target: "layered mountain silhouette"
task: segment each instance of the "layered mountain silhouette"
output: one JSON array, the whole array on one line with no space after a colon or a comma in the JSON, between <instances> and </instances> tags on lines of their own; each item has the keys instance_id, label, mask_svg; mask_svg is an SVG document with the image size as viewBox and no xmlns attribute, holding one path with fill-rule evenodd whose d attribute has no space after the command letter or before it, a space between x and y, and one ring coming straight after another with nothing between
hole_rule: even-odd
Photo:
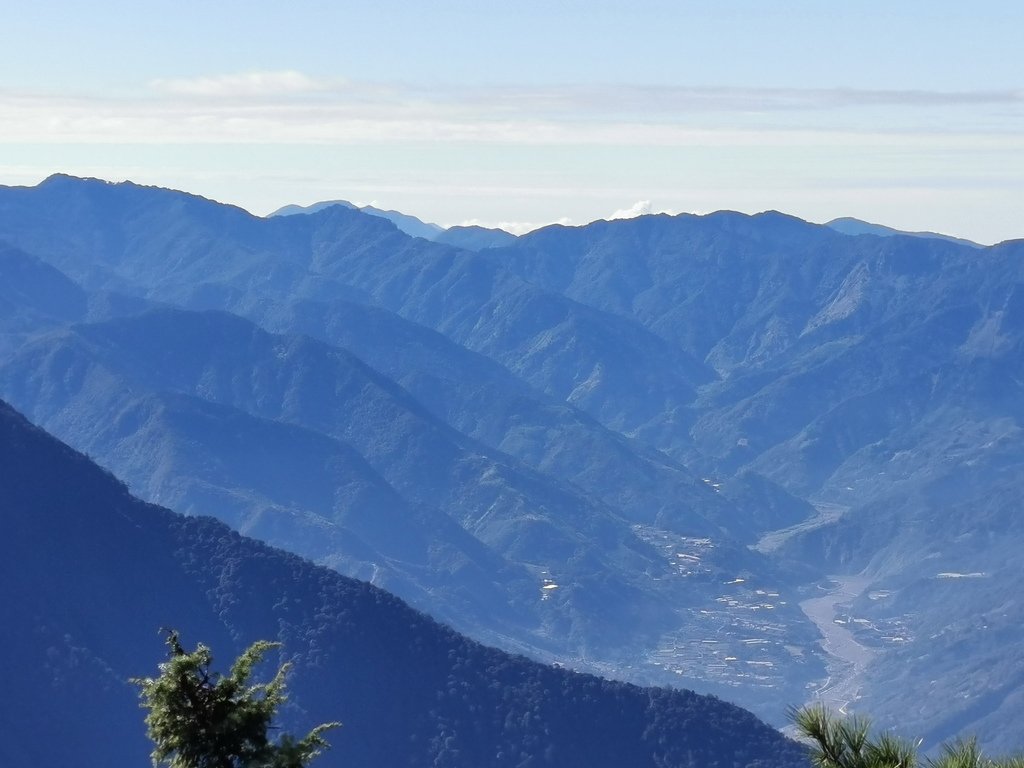
<instances>
[{"instance_id":1,"label":"layered mountain silhouette","mask_svg":"<svg viewBox=\"0 0 1024 768\"><path fill-rule=\"evenodd\" d=\"M160 310L141 315L49 334L27 343L0 372L0 388L55 432L72 435L80 446L118 472L145 497L193 513L215 513L234 527L392 588L448 620L482 632L499 633L510 611L520 627L532 627L539 645L552 644L546 623L558 622L566 636L575 634L570 616L577 598L619 620L636 613L619 631L651 631L665 594L645 594L634 585L638 574L662 567L663 555L637 537L619 512L459 434L423 410L407 393L344 352L303 337L273 336L236 317L222 313ZM537 603L543 581L537 568L568 582L558 600L546 601L543 615L509 607ZM690 521L694 530L708 532L711 523ZM604 631L603 643L620 643L613 631Z\"/></svg>"},{"instance_id":2,"label":"layered mountain silhouette","mask_svg":"<svg viewBox=\"0 0 1024 768\"><path fill-rule=\"evenodd\" d=\"M19 736L0 743L0 759L6 765L144 765L150 750L132 677L153 675L163 655L160 627L177 627L186 643L204 642L213 648L223 670L239 650L258 638L282 642L281 658L294 664L282 726L298 730L329 717L344 720L344 728L332 733L333 748L318 760L320 765L630 765L799 766L803 750L737 707L686 692L644 689L544 666L477 645L415 611L387 593L238 535L211 518L186 518L133 499L119 481L30 424L6 404L0 402L0 495L6 532L0 544L0 567L6 588L0 649L11 663L6 682L11 692L0 705L4 726Z\"/></svg>"},{"instance_id":3,"label":"layered mountain silhouette","mask_svg":"<svg viewBox=\"0 0 1024 768\"><path fill-rule=\"evenodd\" d=\"M392 210L383 210L371 205L357 206L345 200L332 200L315 203L307 206L289 205L272 212L269 216L284 216L315 213L334 206L360 210L362 212L382 218L391 222L401 231L413 237L418 237L430 240L436 240L445 234L446 230L439 225L422 221L417 217Z\"/></svg>"},{"instance_id":4,"label":"layered mountain silhouette","mask_svg":"<svg viewBox=\"0 0 1024 768\"><path fill-rule=\"evenodd\" d=\"M1022 241L981 248L932 237L853 236L778 213L660 216L540 230L478 251L408 236L384 219L336 205L305 216L252 217L239 209L169 190L55 176L35 188L0 188L0 234L10 279L0 290L0 391L34 419L124 476L139 493L236 524L286 546L319 545L303 553L391 586L416 604L491 642L638 680L679 681L737 699L781 723L785 706L819 694L912 728L930 744L966 729L993 749L1012 749L1007 723L1020 714L1020 665L1006 639L1017 614L1007 599L1024 585L1013 560L1022 538L1009 516L1021 483ZM817 643L833 627L845 627L866 661L848 668ZM807 616L798 604L836 590L831 577L856 577L860 591L836 598L835 613ZM285 472L294 451L310 459ZM43 284L69 298L54 305Z\"/></svg>"},{"instance_id":5,"label":"layered mountain silhouette","mask_svg":"<svg viewBox=\"0 0 1024 768\"><path fill-rule=\"evenodd\" d=\"M516 236L504 230L473 225L454 226L445 228L437 224L425 222L416 217L393 210L382 210L371 205L357 206L345 200L323 201L306 206L294 205L286 205L271 213L270 217L313 214L335 206L356 210L388 220L403 232L413 237L417 237L473 251L477 251L509 245L516 241Z\"/></svg>"}]
</instances>

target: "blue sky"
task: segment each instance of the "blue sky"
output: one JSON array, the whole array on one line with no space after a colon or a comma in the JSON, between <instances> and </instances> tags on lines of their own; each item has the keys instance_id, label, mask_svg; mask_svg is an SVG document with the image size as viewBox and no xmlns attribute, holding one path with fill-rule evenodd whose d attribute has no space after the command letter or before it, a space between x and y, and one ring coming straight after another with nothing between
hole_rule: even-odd
<instances>
[{"instance_id":1,"label":"blue sky","mask_svg":"<svg viewBox=\"0 0 1024 768\"><path fill-rule=\"evenodd\" d=\"M264 213L284 204L339 198L397 208L443 224L474 222L520 230L557 220L574 223L644 211L782 210L817 222L847 214L909 229L933 229L988 242L1024 235L1024 4L1015 2L785 2L469 2L397 3L297 2L45 2L6 9L0 57L0 184L31 184L56 171L181 188Z\"/></svg>"}]
</instances>

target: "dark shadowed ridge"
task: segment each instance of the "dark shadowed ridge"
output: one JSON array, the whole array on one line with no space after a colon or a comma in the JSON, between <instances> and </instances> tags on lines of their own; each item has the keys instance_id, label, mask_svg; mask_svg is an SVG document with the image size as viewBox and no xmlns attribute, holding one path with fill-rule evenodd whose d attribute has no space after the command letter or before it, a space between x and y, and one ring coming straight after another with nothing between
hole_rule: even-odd
<instances>
[{"instance_id":1,"label":"dark shadowed ridge","mask_svg":"<svg viewBox=\"0 0 1024 768\"><path fill-rule=\"evenodd\" d=\"M802 766L802 750L740 708L685 692L647 690L546 667L479 646L412 610L387 593L246 539L209 518L185 518L133 499L122 484L0 403L0 503L4 511L5 534L0 541L0 573L7 592L0 611L0 651L11 660L5 684L19 695L0 698L0 719L17 737L0 741L0 761L6 765L78 765L88 768L146 764L148 749L136 691L127 678L154 674L164 651L157 628L176 627L185 641L209 643L223 665L255 639L277 639L294 667L283 726L298 731L325 719L342 719L346 727L330 735L334 747L316 763L322 766L384 765L515 766L524 764L566 766Z\"/></svg>"}]
</instances>

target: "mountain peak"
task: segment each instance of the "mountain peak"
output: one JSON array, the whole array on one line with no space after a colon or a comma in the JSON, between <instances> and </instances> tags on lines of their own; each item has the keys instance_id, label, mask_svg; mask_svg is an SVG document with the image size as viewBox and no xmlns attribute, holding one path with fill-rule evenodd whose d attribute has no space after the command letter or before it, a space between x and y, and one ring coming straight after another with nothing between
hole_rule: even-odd
<instances>
[{"instance_id":1,"label":"mountain peak","mask_svg":"<svg viewBox=\"0 0 1024 768\"><path fill-rule=\"evenodd\" d=\"M399 230L413 237L418 237L428 240L435 240L445 232L445 228L433 223L425 222L414 216L393 210L384 210L371 205L357 206L345 200L338 199L318 202L307 206L293 205L286 205L271 213L268 217L287 216L316 213L334 206L339 206L360 211L364 213L391 221Z\"/></svg>"},{"instance_id":2,"label":"mountain peak","mask_svg":"<svg viewBox=\"0 0 1024 768\"><path fill-rule=\"evenodd\" d=\"M322 201L305 206L294 204L288 204L268 214L267 218L282 216L289 216L315 213L333 206L339 206L350 209L356 209L359 207L346 200L339 199L335 200Z\"/></svg>"}]
</instances>

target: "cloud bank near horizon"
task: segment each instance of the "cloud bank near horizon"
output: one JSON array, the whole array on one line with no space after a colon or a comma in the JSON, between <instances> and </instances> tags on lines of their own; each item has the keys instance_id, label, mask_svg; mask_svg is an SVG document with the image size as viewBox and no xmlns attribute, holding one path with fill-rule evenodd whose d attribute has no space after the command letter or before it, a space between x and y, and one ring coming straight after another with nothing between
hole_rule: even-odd
<instances>
[{"instance_id":1,"label":"cloud bank near horizon","mask_svg":"<svg viewBox=\"0 0 1024 768\"><path fill-rule=\"evenodd\" d=\"M1024 145L1016 119L1024 116L1024 90L946 92L910 90L670 87L614 84L552 87L427 87L404 83L354 82L344 78L318 79L296 70L258 71L151 80L141 92L121 97L0 90L0 142L274 143L441 142L540 144L729 144L771 146L812 143L839 146L857 143L889 146L923 142L968 146L980 143L1021 149ZM992 112L981 131L975 121L979 108ZM945 121L934 120L936 109L948 113Z\"/></svg>"},{"instance_id":2,"label":"cloud bank near horizon","mask_svg":"<svg viewBox=\"0 0 1024 768\"><path fill-rule=\"evenodd\" d=\"M287 203L337 197L376 198L439 221L485 223L519 233L543 225L636 215L639 203L622 209L622 200L663 200L671 211L729 208L751 212L775 207L818 222L847 214L907 229L948 229L971 239L989 242L1013 236L1024 188L1024 94L1021 90L960 91L791 88L720 88L616 84L547 86L425 86L407 82L316 77L292 68L151 79L119 93L62 93L0 88L0 153L3 180L36 181L55 171L181 186L265 212Z\"/></svg>"}]
</instances>

